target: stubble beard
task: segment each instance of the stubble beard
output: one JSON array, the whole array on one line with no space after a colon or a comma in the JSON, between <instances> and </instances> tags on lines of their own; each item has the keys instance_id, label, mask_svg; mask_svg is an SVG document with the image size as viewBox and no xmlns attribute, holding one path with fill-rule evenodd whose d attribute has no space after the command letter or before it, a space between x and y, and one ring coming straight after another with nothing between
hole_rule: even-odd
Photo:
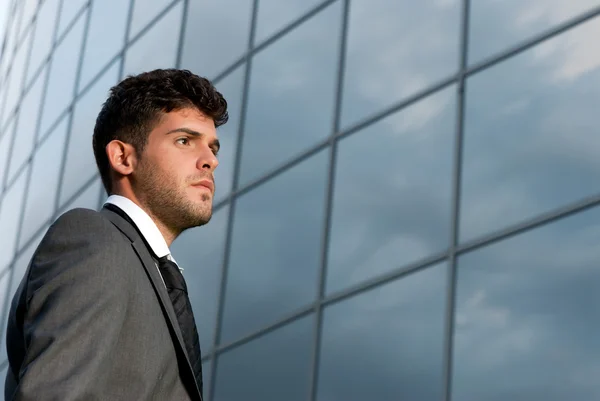
<instances>
[{"instance_id":1,"label":"stubble beard","mask_svg":"<svg viewBox=\"0 0 600 401\"><path fill-rule=\"evenodd\" d=\"M210 220L212 216L212 196L208 194L202 194L201 198L202 202L193 202L188 199L186 195L186 188L182 183L176 182L161 171L150 171L144 168L142 173L139 178L138 184L140 191L140 200L149 210L149 212L165 226L176 235L190 228L201 226L207 224Z\"/></svg>"}]
</instances>

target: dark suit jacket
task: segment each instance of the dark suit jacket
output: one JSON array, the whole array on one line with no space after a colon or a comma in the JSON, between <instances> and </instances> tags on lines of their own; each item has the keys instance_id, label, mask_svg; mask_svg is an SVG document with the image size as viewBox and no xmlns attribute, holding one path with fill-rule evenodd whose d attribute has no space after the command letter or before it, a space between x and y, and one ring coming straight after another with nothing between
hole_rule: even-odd
<instances>
[{"instance_id":1,"label":"dark suit jacket","mask_svg":"<svg viewBox=\"0 0 600 401\"><path fill-rule=\"evenodd\" d=\"M9 363L5 385L5 400L68 401L81 400L123 401L161 400L202 400L201 391L196 384L173 308L151 251L135 227L117 214L104 208L101 212L84 209L74 209L59 217L42 240L12 301L6 336Z\"/></svg>"}]
</instances>

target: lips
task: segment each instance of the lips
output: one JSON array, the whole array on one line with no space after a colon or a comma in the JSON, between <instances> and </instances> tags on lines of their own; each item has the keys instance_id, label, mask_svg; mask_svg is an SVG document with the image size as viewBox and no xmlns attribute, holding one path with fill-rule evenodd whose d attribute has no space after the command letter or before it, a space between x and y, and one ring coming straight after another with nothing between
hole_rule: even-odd
<instances>
[{"instance_id":1,"label":"lips","mask_svg":"<svg viewBox=\"0 0 600 401\"><path fill-rule=\"evenodd\" d=\"M204 187L208 189L212 192L214 191L214 184L211 180L207 179L204 179L192 185L195 187Z\"/></svg>"}]
</instances>

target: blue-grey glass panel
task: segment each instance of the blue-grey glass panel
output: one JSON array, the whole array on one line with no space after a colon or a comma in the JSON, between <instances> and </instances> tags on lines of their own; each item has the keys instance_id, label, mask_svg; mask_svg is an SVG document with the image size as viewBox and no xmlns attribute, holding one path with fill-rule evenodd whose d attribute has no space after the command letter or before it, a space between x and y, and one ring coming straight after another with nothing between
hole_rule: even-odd
<instances>
[{"instance_id":1,"label":"blue-grey glass panel","mask_svg":"<svg viewBox=\"0 0 600 401\"><path fill-rule=\"evenodd\" d=\"M43 110L43 113L38 138L43 138L47 133L51 126L73 101L76 80L75 79L79 62L86 19L85 14L80 16L75 24L64 39L56 49L53 56Z\"/></svg>"},{"instance_id":2,"label":"blue-grey glass panel","mask_svg":"<svg viewBox=\"0 0 600 401\"><path fill-rule=\"evenodd\" d=\"M453 151L455 124L455 88L451 87L432 95L339 142L338 149L326 286L328 292L337 291L445 250L449 245L451 210ZM373 158L369 163L365 156Z\"/></svg>"},{"instance_id":3,"label":"blue-grey glass panel","mask_svg":"<svg viewBox=\"0 0 600 401\"><path fill-rule=\"evenodd\" d=\"M229 208L225 207L215 212L207 225L186 231L172 244L171 251L179 266L184 269L183 274L187 284L190 299L197 324L201 348L204 353L212 349L216 319L217 305L221 280L226 228Z\"/></svg>"},{"instance_id":4,"label":"blue-grey glass panel","mask_svg":"<svg viewBox=\"0 0 600 401\"><path fill-rule=\"evenodd\" d=\"M79 90L85 87L106 65L113 57L115 57L124 44L125 31L130 1L114 0L92 1L90 24L87 35L80 79ZM110 29L105 28L110 24Z\"/></svg>"},{"instance_id":5,"label":"blue-grey glass panel","mask_svg":"<svg viewBox=\"0 0 600 401\"><path fill-rule=\"evenodd\" d=\"M102 183L98 173L96 175L96 179L87 187L73 199L67 204L62 206L62 208L56 216L58 217L67 211L76 208L85 208L95 210L99 210L99 196L101 192L102 188Z\"/></svg>"},{"instance_id":6,"label":"blue-grey glass panel","mask_svg":"<svg viewBox=\"0 0 600 401\"><path fill-rule=\"evenodd\" d=\"M442 400L443 388L444 338L447 265L442 263L403 277L385 285L326 308L324 312L317 401L335 400L353 401L366 400Z\"/></svg>"},{"instance_id":7,"label":"blue-grey glass panel","mask_svg":"<svg viewBox=\"0 0 600 401\"><path fill-rule=\"evenodd\" d=\"M341 2L335 2L316 16L256 55L253 61L242 156L241 175L241 184L245 184L288 160L332 133L332 127L341 15Z\"/></svg>"},{"instance_id":8,"label":"blue-grey glass panel","mask_svg":"<svg viewBox=\"0 0 600 401\"><path fill-rule=\"evenodd\" d=\"M344 82L342 116L342 125L346 127L418 92L439 81L456 73L458 65L461 1L420 0L422 1L406 0L351 0L350 5L349 27Z\"/></svg>"},{"instance_id":9,"label":"blue-grey glass panel","mask_svg":"<svg viewBox=\"0 0 600 401\"><path fill-rule=\"evenodd\" d=\"M304 401L308 399L310 370L313 342L313 330L314 316L308 316L303 318L231 351L225 353L218 358L214 401L260 400L265 401Z\"/></svg>"},{"instance_id":10,"label":"blue-grey glass panel","mask_svg":"<svg viewBox=\"0 0 600 401\"><path fill-rule=\"evenodd\" d=\"M3 320L0 324L0 364L7 359L6 333L6 328L8 320L6 314L11 302L12 294L9 294L9 282L11 274L11 269L5 268L0 271L0 305L3 309L0 309L0 316ZM4 399L3 394L2 395L2 399ZM2 265L0 262L0 268Z\"/></svg>"},{"instance_id":11,"label":"blue-grey glass panel","mask_svg":"<svg viewBox=\"0 0 600 401\"><path fill-rule=\"evenodd\" d=\"M8 369L8 364L6 364L1 368L0 369L0 377L5 377L7 369ZM1 361L0 363L2 363Z\"/></svg>"},{"instance_id":12,"label":"blue-grey glass panel","mask_svg":"<svg viewBox=\"0 0 600 401\"><path fill-rule=\"evenodd\" d=\"M600 272L598 265L600 255L597 238L600 231L600 209L594 208L459 257L453 357L452 400L499 400L524 401L537 400L552 401L600 399L600 385L598 381L600 346Z\"/></svg>"},{"instance_id":13,"label":"blue-grey glass panel","mask_svg":"<svg viewBox=\"0 0 600 401\"><path fill-rule=\"evenodd\" d=\"M3 195L0 211L0 227L3 227L0 231L0 244L2 244L2 252L0 252L0 266L7 266L12 260L16 251L16 245L18 232L26 186L26 182L30 165L28 164L26 168L23 168L20 174L14 183Z\"/></svg>"},{"instance_id":14,"label":"blue-grey glass panel","mask_svg":"<svg viewBox=\"0 0 600 401\"><path fill-rule=\"evenodd\" d=\"M78 101L74 106L72 127L67 146L66 162L59 202L61 206L66 202L86 183L98 172L92 147L92 137L97 116L108 95L110 88L118 82L119 63L118 59Z\"/></svg>"},{"instance_id":15,"label":"blue-grey glass panel","mask_svg":"<svg viewBox=\"0 0 600 401\"><path fill-rule=\"evenodd\" d=\"M228 342L274 322L297 309L312 303L316 297L321 245L328 157L328 151L324 150L252 191L245 194L237 200L233 228L224 311L222 341Z\"/></svg>"},{"instance_id":16,"label":"blue-grey glass panel","mask_svg":"<svg viewBox=\"0 0 600 401\"><path fill-rule=\"evenodd\" d=\"M260 0L258 3L258 9L255 44L259 44L272 35L303 15L318 4L323 2L323 0Z\"/></svg>"},{"instance_id":17,"label":"blue-grey glass panel","mask_svg":"<svg viewBox=\"0 0 600 401\"><path fill-rule=\"evenodd\" d=\"M0 138L0 200L1 198L1 192L3 188L4 181L4 177L9 167L8 163L9 159L9 152L11 148L13 139L13 134L15 130L15 124L16 120L14 117L8 124L1 137Z\"/></svg>"},{"instance_id":18,"label":"blue-grey glass panel","mask_svg":"<svg viewBox=\"0 0 600 401\"><path fill-rule=\"evenodd\" d=\"M600 76L600 58L589 56L596 53L596 32L600 31L600 18L597 18L474 76L467 81L460 234L463 241L497 230L600 192L599 169L598 113Z\"/></svg>"},{"instance_id":19,"label":"blue-grey glass panel","mask_svg":"<svg viewBox=\"0 0 600 401\"><path fill-rule=\"evenodd\" d=\"M546 30L550 29L600 5L597 0L562 1L558 0L511 0L507 1L487 0L471 1L470 8L469 51L469 62L475 62L522 42ZM592 34L597 36L599 31Z\"/></svg>"},{"instance_id":20,"label":"blue-grey glass panel","mask_svg":"<svg viewBox=\"0 0 600 401\"><path fill-rule=\"evenodd\" d=\"M20 20L22 9L22 2L17 2L15 5L17 8L14 15L11 16L6 22L8 26L7 27L6 31L0 31L2 32L6 32L6 37L5 52L2 57L1 62L2 60L2 73L1 77L4 78L13 59L14 48L17 42L19 20Z\"/></svg>"},{"instance_id":21,"label":"blue-grey glass panel","mask_svg":"<svg viewBox=\"0 0 600 401\"><path fill-rule=\"evenodd\" d=\"M4 105L3 123L6 123L17 105L21 99L23 88L23 74L27 67L26 62L31 41L31 31L29 31L16 53L10 71L8 78L7 91L6 97Z\"/></svg>"},{"instance_id":22,"label":"blue-grey glass panel","mask_svg":"<svg viewBox=\"0 0 600 401\"><path fill-rule=\"evenodd\" d=\"M128 50L125 57L124 76L135 74L159 68L170 68L175 67L180 33L180 27L182 19L183 2L180 2L158 21L136 42Z\"/></svg>"},{"instance_id":23,"label":"blue-grey glass panel","mask_svg":"<svg viewBox=\"0 0 600 401\"><path fill-rule=\"evenodd\" d=\"M43 227L40 227L40 231L30 242L25 249L21 250L12 267L13 272L12 273L9 289L9 296L12 298L21 282L29 265L31 259L38 246L44 237L50 225L46 222Z\"/></svg>"},{"instance_id":24,"label":"blue-grey glass panel","mask_svg":"<svg viewBox=\"0 0 600 401\"><path fill-rule=\"evenodd\" d=\"M133 38L166 8L169 4L173 2L172 0L133 0L133 11L130 30L129 39ZM179 32L180 23L176 23L178 24L170 26L172 30ZM175 47L177 47L177 41L171 44ZM181 4L184 1L180 1Z\"/></svg>"},{"instance_id":25,"label":"blue-grey glass panel","mask_svg":"<svg viewBox=\"0 0 600 401\"><path fill-rule=\"evenodd\" d=\"M182 58L182 67L190 70L209 79L213 78L243 55L247 49L253 0L222 0L217 2L208 2L190 1L187 19Z\"/></svg>"},{"instance_id":26,"label":"blue-grey glass panel","mask_svg":"<svg viewBox=\"0 0 600 401\"><path fill-rule=\"evenodd\" d=\"M69 119L67 114L56 127L45 142L37 149L33 158L32 171L27 196L24 218L19 243L21 247L41 226L49 221L55 210L55 200L58 185L63 154Z\"/></svg>"},{"instance_id":27,"label":"blue-grey glass panel","mask_svg":"<svg viewBox=\"0 0 600 401\"><path fill-rule=\"evenodd\" d=\"M37 11L39 0L19 0L23 4L21 13L21 17L18 37L21 39L26 29L30 28L31 26L32 19ZM5 31L0 31L1 32Z\"/></svg>"},{"instance_id":28,"label":"blue-grey glass panel","mask_svg":"<svg viewBox=\"0 0 600 401\"><path fill-rule=\"evenodd\" d=\"M210 385L211 375L212 371L211 360L208 360L202 363L203 388L203 392L205 399L208 399L208 395L210 391Z\"/></svg>"},{"instance_id":29,"label":"blue-grey glass panel","mask_svg":"<svg viewBox=\"0 0 600 401\"><path fill-rule=\"evenodd\" d=\"M26 83L30 82L34 75L39 69L42 63L50 53L53 45L54 33L58 12L59 0L44 0L39 9L36 20L35 33L30 58L28 63Z\"/></svg>"},{"instance_id":30,"label":"blue-grey glass panel","mask_svg":"<svg viewBox=\"0 0 600 401\"><path fill-rule=\"evenodd\" d=\"M241 66L221 81L215 85L218 91L222 93L228 103L229 121L218 129L218 135L221 146L218 159L220 163L215 171L215 188L214 203L218 202L231 192L232 186L234 166L238 134L242 97L245 66Z\"/></svg>"},{"instance_id":31,"label":"blue-grey glass panel","mask_svg":"<svg viewBox=\"0 0 600 401\"><path fill-rule=\"evenodd\" d=\"M57 38L64 34L69 25L71 24L83 7L87 5L88 0L63 0L62 3L57 35ZM112 30L112 23L111 28Z\"/></svg>"},{"instance_id":32,"label":"blue-grey glass panel","mask_svg":"<svg viewBox=\"0 0 600 401\"><path fill-rule=\"evenodd\" d=\"M45 68L34 82L29 90L23 99L18 116L17 129L11 154L12 156L9 171L9 182L28 159L30 157L35 145L36 131L38 125L40 108L42 95L46 80Z\"/></svg>"}]
</instances>

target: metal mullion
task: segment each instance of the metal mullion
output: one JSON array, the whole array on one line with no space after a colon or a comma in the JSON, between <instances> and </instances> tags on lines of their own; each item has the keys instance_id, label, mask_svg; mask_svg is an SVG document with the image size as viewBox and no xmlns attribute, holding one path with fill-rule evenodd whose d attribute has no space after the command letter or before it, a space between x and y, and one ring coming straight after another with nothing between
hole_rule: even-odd
<instances>
[{"instance_id":1,"label":"metal mullion","mask_svg":"<svg viewBox=\"0 0 600 401\"><path fill-rule=\"evenodd\" d=\"M216 319L212 348L213 356L211 360L211 375L209 379L209 392L207 396L207 401L214 399L219 352L217 350L220 342L223 322L224 308L227 283L228 271L233 231L233 226L235 217L236 197L231 197L228 214L225 242L223 249L224 255L221 270L221 280L219 290ZM243 147L243 142L248 104L249 90L252 68L252 58L249 58L245 67L244 80L242 91L242 101L238 131L234 164L232 186L232 193L238 189L241 166L241 158ZM259 0L253 0L249 37L247 47L249 52L253 48L255 35Z\"/></svg>"},{"instance_id":2,"label":"metal mullion","mask_svg":"<svg viewBox=\"0 0 600 401\"><path fill-rule=\"evenodd\" d=\"M78 90L80 76L82 67L89 29L91 17L91 4L92 0L88 0L85 8L87 12L82 41L80 46L78 63L75 76L75 83L73 87L73 91L72 100L67 110L69 111L67 126L67 130L61 161L61 165L59 171L59 179L55 196L53 216L56 217L60 206L60 199L63 185L69 146L72 134L73 128L72 126L75 106L75 100ZM77 22L79 18L84 18L80 15L73 21ZM58 24L56 29L58 32Z\"/></svg>"},{"instance_id":3,"label":"metal mullion","mask_svg":"<svg viewBox=\"0 0 600 401\"><path fill-rule=\"evenodd\" d=\"M317 399L320 365L321 343L323 328L323 312L324 306L322 302L326 295L326 279L332 215L335 182L337 159L337 134L340 128L346 56L349 18L350 0L340 0L344 2L341 8L341 21L339 35L339 48L334 116L331 134L329 139L330 143L329 166L326 187L324 221L323 220L320 266L317 284L317 299L315 304L313 344L313 349L309 387L309 399L313 401Z\"/></svg>"},{"instance_id":4,"label":"metal mullion","mask_svg":"<svg viewBox=\"0 0 600 401\"><path fill-rule=\"evenodd\" d=\"M185 35L187 28L187 23L189 11L189 0L180 0L183 1L182 19L179 38L178 47L175 66L179 69L181 66L185 39Z\"/></svg>"},{"instance_id":5,"label":"metal mullion","mask_svg":"<svg viewBox=\"0 0 600 401\"><path fill-rule=\"evenodd\" d=\"M445 317L443 366L443 396L445 401L451 401L452 365L454 330L454 316L456 292L457 270L457 249L459 240L462 166L464 123L465 87L466 79L466 72L468 56L470 0L463 0L460 35L459 67L456 106L456 124L453 155L454 163L452 173L452 190L451 207L452 215L450 231L450 244L448 252L447 283L446 291L447 291Z\"/></svg>"}]
</instances>

